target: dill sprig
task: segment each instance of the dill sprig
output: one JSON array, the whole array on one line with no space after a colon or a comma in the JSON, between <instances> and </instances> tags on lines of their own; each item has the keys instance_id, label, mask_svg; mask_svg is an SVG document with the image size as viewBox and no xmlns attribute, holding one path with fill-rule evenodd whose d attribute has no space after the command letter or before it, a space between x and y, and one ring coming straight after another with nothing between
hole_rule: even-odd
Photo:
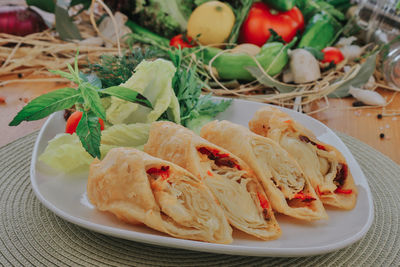
<instances>
[{"instance_id":1,"label":"dill sprig","mask_svg":"<svg viewBox=\"0 0 400 267\"><path fill-rule=\"evenodd\" d=\"M131 49L124 52L122 56L112 55L102 55L99 62L95 63L90 63L88 64L91 71L95 73L97 77L99 77L104 87L117 86L127 81L132 75L137 65L142 61L146 59L163 58L168 58L166 52L154 47L143 48L139 47L136 47Z\"/></svg>"}]
</instances>

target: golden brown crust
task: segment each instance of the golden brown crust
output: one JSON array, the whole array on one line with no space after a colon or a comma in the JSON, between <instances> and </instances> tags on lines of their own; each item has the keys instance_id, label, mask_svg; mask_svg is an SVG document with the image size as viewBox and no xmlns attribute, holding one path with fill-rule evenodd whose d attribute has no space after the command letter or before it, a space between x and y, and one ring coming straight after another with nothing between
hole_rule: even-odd
<instances>
[{"instance_id":1,"label":"golden brown crust","mask_svg":"<svg viewBox=\"0 0 400 267\"><path fill-rule=\"evenodd\" d=\"M265 240L276 239L281 235L281 231L266 197L263 189L251 169L240 159L228 151L211 143L196 135L191 131L179 125L169 122L154 122L151 127L149 139L143 150L154 156L159 157L172 162L186 169L204 182L210 189L218 200L224 211L231 225L247 233Z\"/></svg>"},{"instance_id":2,"label":"golden brown crust","mask_svg":"<svg viewBox=\"0 0 400 267\"><path fill-rule=\"evenodd\" d=\"M293 120L290 116L276 108L266 106L257 111L253 118L249 123L249 127L251 131L262 136L268 137L279 143L285 149L296 159L303 170L308 177L315 190L319 195L323 203L329 205L339 208L349 210L355 207L357 199L357 189L345 159L341 153L334 147L324 143L317 139L313 133L300 124Z\"/></svg>"},{"instance_id":3,"label":"golden brown crust","mask_svg":"<svg viewBox=\"0 0 400 267\"><path fill-rule=\"evenodd\" d=\"M109 151L106 157L101 161L97 160L91 164L87 187L87 191L90 202L96 206L99 210L111 212L120 219L129 223L143 223L152 228L176 237L218 243L232 243L232 230L221 208L217 205L209 189L197 178L182 168L169 162L151 156L141 151L130 148L116 148Z\"/></svg>"},{"instance_id":4,"label":"golden brown crust","mask_svg":"<svg viewBox=\"0 0 400 267\"><path fill-rule=\"evenodd\" d=\"M255 134L245 127L226 121L213 121L203 126L201 130L201 136L211 142L232 152L247 163L255 172L258 178L263 185L269 199L274 210L281 213L303 220L315 220L328 218L323 206L307 178L295 160L282 148L274 141L268 138Z\"/></svg>"}]
</instances>

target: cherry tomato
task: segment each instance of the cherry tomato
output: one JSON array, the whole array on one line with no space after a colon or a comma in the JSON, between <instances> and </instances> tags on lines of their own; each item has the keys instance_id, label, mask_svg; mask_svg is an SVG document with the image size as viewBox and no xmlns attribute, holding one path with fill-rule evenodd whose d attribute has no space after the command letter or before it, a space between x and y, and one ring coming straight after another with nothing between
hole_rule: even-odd
<instances>
[{"instance_id":1,"label":"cherry tomato","mask_svg":"<svg viewBox=\"0 0 400 267\"><path fill-rule=\"evenodd\" d=\"M344 60L344 57L342 53L339 48L333 47L327 47L322 50L323 54L324 52L324 57L322 61L320 62L325 63L329 63L333 61L335 65L336 64L337 64Z\"/></svg>"},{"instance_id":2,"label":"cherry tomato","mask_svg":"<svg viewBox=\"0 0 400 267\"><path fill-rule=\"evenodd\" d=\"M195 42L194 41L191 37L181 34L174 36L170 41L170 46L173 46L177 48L181 47L182 48L189 48L195 46Z\"/></svg>"},{"instance_id":3,"label":"cherry tomato","mask_svg":"<svg viewBox=\"0 0 400 267\"><path fill-rule=\"evenodd\" d=\"M80 120L81 120L82 116L83 113L80 111L75 111L75 112L71 114L71 115L68 119L66 124L66 128L65 132L71 134L72 134L75 132ZM101 130L104 130L104 122L100 117L99 120Z\"/></svg>"},{"instance_id":4,"label":"cherry tomato","mask_svg":"<svg viewBox=\"0 0 400 267\"><path fill-rule=\"evenodd\" d=\"M288 11L284 12L280 12L272 9L262 2L258 2L253 4L246 19L242 25L240 33L239 41L243 43L250 43L261 46L267 42L271 35L270 29L274 30L286 42L290 42L296 35L298 31L302 31L304 28L304 19L300 10L296 7L295 7Z\"/></svg>"}]
</instances>

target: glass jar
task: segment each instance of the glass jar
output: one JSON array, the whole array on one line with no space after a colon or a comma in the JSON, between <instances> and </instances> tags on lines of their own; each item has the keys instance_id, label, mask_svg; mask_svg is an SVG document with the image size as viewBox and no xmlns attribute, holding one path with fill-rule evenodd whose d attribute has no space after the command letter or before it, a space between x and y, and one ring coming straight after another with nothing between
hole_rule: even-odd
<instances>
[{"instance_id":1,"label":"glass jar","mask_svg":"<svg viewBox=\"0 0 400 267\"><path fill-rule=\"evenodd\" d=\"M363 0L358 3L358 7L356 12L357 24L362 29L362 38L367 42L374 42L380 44L387 44L392 42L387 56L384 61L383 70L386 81L391 85L400 88L400 11L398 5L400 5L398 0Z\"/></svg>"}]
</instances>

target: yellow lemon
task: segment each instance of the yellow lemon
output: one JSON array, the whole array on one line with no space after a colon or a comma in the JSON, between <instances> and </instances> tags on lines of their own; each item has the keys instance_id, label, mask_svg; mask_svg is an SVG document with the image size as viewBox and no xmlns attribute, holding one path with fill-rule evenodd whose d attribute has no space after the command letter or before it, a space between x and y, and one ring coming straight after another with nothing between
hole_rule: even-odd
<instances>
[{"instance_id":1,"label":"yellow lemon","mask_svg":"<svg viewBox=\"0 0 400 267\"><path fill-rule=\"evenodd\" d=\"M219 44L225 42L229 36L231 32L235 22L235 16L231 8L226 4L219 1L209 1L197 7L192 13L188 21L187 30L188 35L196 40L203 45L215 44Z\"/></svg>"}]
</instances>

